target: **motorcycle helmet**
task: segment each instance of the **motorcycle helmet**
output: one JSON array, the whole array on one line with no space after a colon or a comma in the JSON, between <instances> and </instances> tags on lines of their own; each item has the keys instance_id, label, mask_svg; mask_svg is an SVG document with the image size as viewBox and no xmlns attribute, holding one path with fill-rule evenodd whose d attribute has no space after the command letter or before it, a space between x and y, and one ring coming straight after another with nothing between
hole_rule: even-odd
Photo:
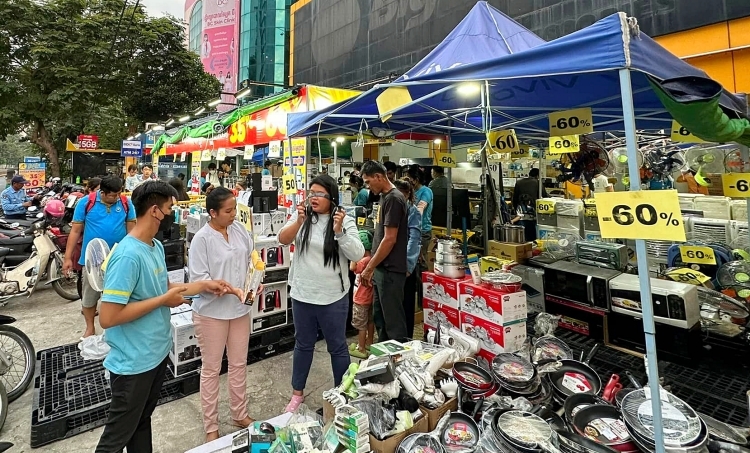
<instances>
[{"instance_id":1,"label":"motorcycle helmet","mask_svg":"<svg viewBox=\"0 0 750 453\"><path fill-rule=\"evenodd\" d=\"M44 212L45 218L48 222L53 223L63 217L65 213L65 208L64 204L61 200L53 199L49 199L44 208Z\"/></svg>"}]
</instances>

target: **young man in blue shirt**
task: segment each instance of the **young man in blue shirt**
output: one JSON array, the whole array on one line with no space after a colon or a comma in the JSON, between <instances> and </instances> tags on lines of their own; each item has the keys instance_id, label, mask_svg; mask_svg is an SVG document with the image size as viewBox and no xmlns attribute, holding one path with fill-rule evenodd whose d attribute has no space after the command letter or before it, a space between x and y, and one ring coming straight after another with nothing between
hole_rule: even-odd
<instances>
[{"instance_id":1,"label":"young man in blue shirt","mask_svg":"<svg viewBox=\"0 0 750 453\"><path fill-rule=\"evenodd\" d=\"M4 189L0 195L0 202L1 202L5 218L9 220L14 219L25 219L27 215L27 208L32 205L31 197L27 197L24 186L27 182L22 175L17 175L12 178L10 186Z\"/></svg>"},{"instance_id":2,"label":"young man in blue shirt","mask_svg":"<svg viewBox=\"0 0 750 453\"><path fill-rule=\"evenodd\" d=\"M109 453L120 452L126 447L128 452L152 453L151 416L157 404L166 370L168 353L172 345L170 329L170 308L189 302L183 296L207 292L222 295L233 290L226 281L204 281L186 284L169 284L163 246L154 236L159 232L170 228L174 218L172 208L177 196L176 190L164 181L155 180L145 182L136 188L131 197L137 217L136 225L111 253L106 269L100 317L100 322L105 331L105 339L112 349L104 361L105 368L109 370L112 395L109 417L95 453Z\"/></svg>"}]
</instances>

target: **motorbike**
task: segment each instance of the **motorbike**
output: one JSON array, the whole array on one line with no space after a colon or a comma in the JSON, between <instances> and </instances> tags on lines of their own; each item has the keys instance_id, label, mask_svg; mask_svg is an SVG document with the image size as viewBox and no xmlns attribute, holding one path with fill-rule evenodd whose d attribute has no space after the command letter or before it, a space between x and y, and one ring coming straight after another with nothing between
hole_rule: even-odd
<instances>
[{"instance_id":1,"label":"motorbike","mask_svg":"<svg viewBox=\"0 0 750 453\"><path fill-rule=\"evenodd\" d=\"M32 343L26 334L19 329L9 325L15 322L15 318L0 314L0 428L4 422L7 415L8 404L22 395L32 382L34 375L36 363L36 354Z\"/></svg>"},{"instance_id":2,"label":"motorbike","mask_svg":"<svg viewBox=\"0 0 750 453\"><path fill-rule=\"evenodd\" d=\"M30 227L14 234L6 234L7 238L0 238L0 306L4 306L12 298L23 296L31 296L40 285L51 285L57 294L68 300L78 300L77 277L63 275L64 254L58 244L58 239L47 226L45 220L41 219ZM18 249L25 249L32 245L31 254L21 263L5 265L9 256L17 256L10 253L18 253Z\"/></svg>"}]
</instances>

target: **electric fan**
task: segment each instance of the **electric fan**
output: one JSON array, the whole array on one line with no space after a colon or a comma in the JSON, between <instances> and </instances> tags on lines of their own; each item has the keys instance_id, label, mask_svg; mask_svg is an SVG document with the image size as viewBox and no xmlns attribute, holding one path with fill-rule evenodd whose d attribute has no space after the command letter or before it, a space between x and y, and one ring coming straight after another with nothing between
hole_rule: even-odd
<instances>
[{"instance_id":1,"label":"electric fan","mask_svg":"<svg viewBox=\"0 0 750 453\"><path fill-rule=\"evenodd\" d=\"M557 178L559 182L574 181L582 181L587 183L589 187L593 187L593 178L596 174L605 173L610 164L609 156L603 147L598 142L581 137L580 142L580 150L575 153L563 154L559 162L554 163L553 167L560 171L560 175Z\"/></svg>"},{"instance_id":2,"label":"electric fan","mask_svg":"<svg viewBox=\"0 0 750 453\"><path fill-rule=\"evenodd\" d=\"M104 273L106 269L106 264L110 253L110 249L107 243L103 240L99 238L94 238L86 245L84 264L84 271L89 283L94 290L99 292L103 291Z\"/></svg>"},{"instance_id":3,"label":"electric fan","mask_svg":"<svg viewBox=\"0 0 750 453\"><path fill-rule=\"evenodd\" d=\"M710 307L711 311L725 314L737 319L744 319L750 316L748 309L743 303L728 296L720 292L704 287L698 287L698 299L703 310Z\"/></svg>"},{"instance_id":4,"label":"electric fan","mask_svg":"<svg viewBox=\"0 0 750 453\"><path fill-rule=\"evenodd\" d=\"M724 151L719 148L694 147L687 150L685 154L686 163L695 174L695 180L699 185L707 187L711 185L711 181L706 175L712 173L724 173L724 165L725 155Z\"/></svg>"},{"instance_id":5,"label":"electric fan","mask_svg":"<svg viewBox=\"0 0 750 453\"><path fill-rule=\"evenodd\" d=\"M559 260L575 255L577 241L578 242L583 239L578 235L569 233L550 232L545 239L545 245L543 254Z\"/></svg>"},{"instance_id":6,"label":"electric fan","mask_svg":"<svg viewBox=\"0 0 750 453\"><path fill-rule=\"evenodd\" d=\"M614 177L621 181L623 185L627 187L630 185L629 168L629 158L627 154L627 148L619 147L609 151L609 166L605 174L608 176ZM644 157L642 152L638 150L636 155L637 163L637 168L640 169L644 164Z\"/></svg>"},{"instance_id":7,"label":"electric fan","mask_svg":"<svg viewBox=\"0 0 750 453\"><path fill-rule=\"evenodd\" d=\"M644 157L645 165L651 174L650 177L650 186L651 190L668 189L672 188L672 174L685 168L685 158L682 152L678 150L674 150L667 152L660 149L652 149L644 153Z\"/></svg>"},{"instance_id":8,"label":"electric fan","mask_svg":"<svg viewBox=\"0 0 750 453\"><path fill-rule=\"evenodd\" d=\"M733 291L740 298L745 300L750 299L750 262L742 260L738 261L733 261L725 264L720 267L717 272L717 280L722 289Z\"/></svg>"},{"instance_id":9,"label":"electric fan","mask_svg":"<svg viewBox=\"0 0 750 453\"><path fill-rule=\"evenodd\" d=\"M740 152L738 149L732 149L727 151L724 159L724 167L727 172L742 172L745 165Z\"/></svg>"}]
</instances>

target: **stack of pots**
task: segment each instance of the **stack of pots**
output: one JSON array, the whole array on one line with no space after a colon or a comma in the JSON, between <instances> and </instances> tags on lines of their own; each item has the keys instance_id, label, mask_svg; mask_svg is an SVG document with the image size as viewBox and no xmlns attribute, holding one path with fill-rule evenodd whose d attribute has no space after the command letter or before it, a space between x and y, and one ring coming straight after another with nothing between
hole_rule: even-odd
<instances>
[{"instance_id":1,"label":"stack of pots","mask_svg":"<svg viewBox=\"0 0 750 453\"><path fill-rule=\"evenodd\" d=\"M441 276L454 279L463 279L468 268L465 264L465 257L461 252L461 247L457 240L450 239L441 239L437 241L436 259L434 269L435 274Z\"/></svg>"},{"instance_id":2,"label":"stack of pots","mask_svg":"<svg viewBox=\"0 0 750 453\"><path fill-rule=\"evenodd\" d=\"M544 382L533 364L526 359L510 353L500 353L492 360L492 369L495 379L505 392L514 398L522 396L534 404L544 404L550 401L551 397L551 390L548 383Z\"/></svg>"}]
</instances>

